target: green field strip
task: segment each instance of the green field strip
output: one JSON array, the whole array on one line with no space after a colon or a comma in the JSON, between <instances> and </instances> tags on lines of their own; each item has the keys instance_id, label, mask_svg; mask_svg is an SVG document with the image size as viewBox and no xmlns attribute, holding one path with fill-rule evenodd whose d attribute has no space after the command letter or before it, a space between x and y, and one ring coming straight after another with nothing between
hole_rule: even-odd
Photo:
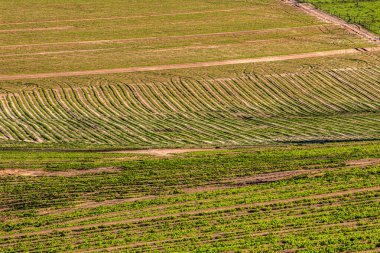
<instances>
[{"instance_id":1,"label":"green field strip","mask_svg":"<svg viewBox=\"0 0 380 253\"><path fill-rule=\"evenodd\" d=\"M333 210L335 212L336 209L343 209L351 208L355 204L360 204L355 201L351 204L334 206L329 210L329 206L327 205L324 207L324 211L315 213L312 212L308 214L302 214L304 211L299 212L303 215L295 214L289 217L289 216L286 212L282 215L286 216L284 217L276 215L275 208L274 212L270 208L268 209L272 215L275 215L276 219L288 219L292 220L294 215L297 223L299 218L307 218L309 217L318 221L318 216L324 216ZM236 212L234 211L223 212L207 213L203 215L190 215L194 218L199 218L200 220L202 216L205 217L209 216L213 217L216 215L226 215L230 216L229 212L233 215L239 216L254 215L256 219L261 217L259 216L263 216L265 217L264 221L271 223L273 218L268 214L261 212L255 212L255 209L251 210L252 209L248 208L241 211ZM154 216L148 219L134 219L132 216L131 222L134 223L148 222L156 220L165 220L164 216L161 218ZM367 202L367 204L362 206L363 209L370 208L374 211L376 204L375 198L372 202ZM87 220L89 221L81 224L101 224L102 219L98 220ZM118 217L115 221L122 221L129 217L118 216L120 214L116 213L114 214ZM119 226L124 226L128 223L120 223L118 226L116 222L115 225L111 225L110 227ZM104 222L105 222L114 220L104 217ZM283 222L283 226L288 226L290 222ZM74 223L70 225L73 226L73 230L76 230ZM154 223L149 226L145 228L148 228L151 226L155 226ZM345 218L341 219L342 221L347 220L346 216ZM327 204L329 202L329 197L326 200ZM185 218L190 216L181 216ZM352 201L351 197L348 201ZM302 222L299 223L298 226L302 224ZM94 229L98 226L94 225ZM170 224L175 225L174 222ZM374 215L373 218L377 218ZM47 229L48 227L44 228Z\"/></svg>"},{"instance_id":2,"label":"green field strip","mask_svg":"<svg viewBox=\"0 0 380 253\"><path fill-rule=\"evenodd\" d=\"M80 234L83 236L90 235L90 233L93 234L94 232L99 233L103 233L105 234L103 235L107 237L103 239L106 241L108 239L106 234L107 232L107 230L100 229L102 230L98 231L94 230L85 231L87 232L84 231ZM170 228L171 226L172 230L168 229L168 231L173 231L172 233L174 233L176 224L170 223L170 226L168 223L167 225L165 224L159 225L159 227ZM307 231L300 229L294 229L295 231L304 233L306 232L310 233L312 231ZM181 221L180 220L178 225L182 225L183 228L182 222L194 222L194 219L193 221L189 220L185 219L187 220ZM248 228L250 230L249 226L247 227L248 224L242 224L242 221L239 221L239 225L245 225L246 233ZM322 230L326 228L329 228L331 227L331 225L335 225L333 224L329 225L328 227L321 226ZM145 238L140 236L139 238L136 238L138 241L146 239ZM170 233L167 235L161 234L161 236L165 236L166 238L170 238ZM320 232L320 230L318 230L318 226L316 226L316 230L313 230L315 231L311 233ZM128 238L133 239L135 238L131 237L134 234L132 234L132 231L128 233L131 236ZM213 228L217 230L222 229L222 227L215 227ZM357 233L363 232L361 231L363 230L358 230L356 226L357 231L356 229ZM341 228L341 227L338 222L338 224L335 224L338 227L336 228ZM245 233L243 232L245 231L240 231L240 233L238 231L236 234ZM236 232L230 233L227 232L226 230L227 234L229 234L233 235ZM118 228L119 227L116 227L112 229L122 229L122 227ZM366 226L363 228L365 228L368 230L368 228L372 226ZM223 223L227 223L228 221L228 219L223 222ZM223 220L221 219L217 221L221 222ZM205 229L207 232L207 227L202 228ZM32 243L36 243L36 241L32 241ZM331 229L329 229L329 232L334 232L330 230ZM286 231L291 233L293 232L291 231ZM74 235L71 238L75 238ZM71 239L70 238L69 236L67 239ZM204 222L203 224L206 223L208 222ZM190 229L188 228L184 227L187 229ZM230 238L228 239L232 239L234 238ZM166 222L170 222L170 219L169 221ZM49 241L49 238L45 238L48 239ZM45 241L42 242L46 243ZM201 217L198 218L201 219ZM276 234L275 231L274 234ZM76 239L78 239L77 236ZM162 234L162 229L161 232ZM195 232L197 231L192 231ZM130 240L128 241L131 242ZM174 227L174 231L173 230Z\"/></svg>"},{"instance_id":3,"label":"green field strip","mask_svg":"<svg viewBox=\"0 0 380 253\"><path fill-rule=\"evenodd\" d=\"M297 203L293 204L294 208L288 203L280 205L268 205L270 213L260 212L256 212L255 217L256 219L261 218L265 221L270 221L273 219L286 219L290 217L300 218L311 217L319 217L337 209L341 209L358 205L368 206L373 208L374 204L376 204L376 195L369 199L370 194L364 194L361 200L356 202L357 195L347 200L352 203L339 202L338 204L331 204L331 202L346 198L327 198L324 204L323 200L316 203L312 200L307 203L302 204ZM136 212L132 212L124 211L108 213L81 218L79 218L55 219L53 222L63 224L60 227L94 224L98 224L102 222L119 221L134 219L138 221L138 218L150 217L153 219L159 215L163 216L169 214L163 209L153 210L149 209ZM220 214L227 214L231 218L230 216L237 217L254 213L255 208L251 209L249 208L245 210L224 212ZM25 220L22 232L32 231L26 225L29 221ZM49 226L40 227L39 230L46 229L57 228L57 226ZM143 227L148 228L155 227L155 223ZM36 224L43 221L35 220ZM310 211L307 211L309 208L314 208ZM211 216L220 213L212 213ZM140 220L147 223L147 220ZM369 197L365 200L364 196ZM21 232L19 229L15 232ZM172 222L173 226L176 222ZM201 217L199 215L194 217ZM31 222L29 226L33 225Z\"/></svg>"}]
</instances>

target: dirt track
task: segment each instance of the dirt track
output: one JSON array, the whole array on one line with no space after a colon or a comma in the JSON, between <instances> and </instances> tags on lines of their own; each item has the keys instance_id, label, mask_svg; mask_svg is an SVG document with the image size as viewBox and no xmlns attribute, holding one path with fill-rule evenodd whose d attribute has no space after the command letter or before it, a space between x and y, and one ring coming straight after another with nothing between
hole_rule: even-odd
<instances>
[{"instance_id":1,"label":"dirt track","mask_svg":"<svg viewBox=\"0 0 380 253\"><path fill-rule=\"evenodd\" d=\"M71 29L74 27L72 26L64 26L62 27L52 27L32 28L14 29L4 30L0 30L0 33L8 33L23 32L40 31L51 31L64 30Z\"/></svg>"},{"instance_id":2,"label":"dirt track","mask_svg":"<svg viewBox=\"0 0 380 253\"><path fill-rule=\"evenodd\" d=\"M76 170L62 171L58 171L54 172L37 169L8 169L0 170L0 177L3 176L31 176L29 177L38 176L54 176L71 177L88 174L107 173L112 173L121 171L121 169L120 168L112 167L106 168L108 167L103 167L105 168L100 168L84 170Z\"/></svg>"},{"instance_id":3,"label":"dirt track","mask_svg":"<svg viewBox=\"0 0 380 253\"><path fill-rule=\"evenodd\" d=\"M137 150L133 150L117 151L113 151L109 153L116 153L135 154L142 154L160 156L169 156L173 154L177 154L193 152L200 151L217 150L215 149L188 149L179 148L175 149L155 149Z\"/></svg>"},{"instance_id":4,"label":"dirt track","mask_svg":"<svg viewBox=\"0 0 380 253\"><path fill-rule=\"evenodd\" d=\"M343 20L337 17L315 8L313 5L306 3L300 3L296 1L298 0L284 0L282 1L286 3L294 6L311 15L316 17L321 20L328 23L332 23L341 27L345 29L351 33L355 34L370 41L379 45L380 45L380 37L370 32L362 27L358 25L352 24L350 24Z\"/></svg>"},{"instance_id":5,"label":"dirt track","mask_svg":"<svg viewBox=\"0 0 380 253\"><path fill-rule=\"evenodd\" d=\"M271 62L291 60L300 59L322 57L368 52L375 52L380 51L380 47L371 47L373 48L355 49L347 49L307 53L265 57L241 59L228 60L222 61L202 62L178 64L164 65L154 66L108 69L64 72L48 73L31 74L9 75L0 76L0 81L7 81L25 79L54 78L57 77L69 77L76 76L95 75L110 74L127 73L140 72L155 71L179 69L195 68L220 66L242 64L256 63Z\"/></svg>"}]
</instances>

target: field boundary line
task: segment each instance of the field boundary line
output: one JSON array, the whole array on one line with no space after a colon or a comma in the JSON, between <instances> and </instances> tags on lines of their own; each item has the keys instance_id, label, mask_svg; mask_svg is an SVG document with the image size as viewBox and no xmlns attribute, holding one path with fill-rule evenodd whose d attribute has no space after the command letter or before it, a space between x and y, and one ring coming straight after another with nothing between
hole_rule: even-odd
<instances>
[{"instance_id":1,"label":"field boundary line","mask_svg":"<svg viewBox=\"0 0 380 253\"><path fill-rule=\"evenodd\" d=\"M66 30L74 28L73 26L62 26L58 27L46 27L28 28L12 29L4 30L0 30L0 33L7 33L24 32L42 31L51 31Z\"/></svg>"},{"instance_id":2,"label":"field boundary line","mask_svg":"<svg viewBox=\"0 0 380 253\"><path fill-rule=\"evenodd\" d=\"M70 22L96 21L99 20L108 20L129 19L138 18L159 17L172 16L183 15L204 14L209 13L230 12L248 10L255 10L258 8L237 8L233 9L227 9L213 10L203 11L181 12L176 13L154 14L141 15L129 16L119 16L109 17L87 18L77 19L55 20L46 20L36 21L16 22L4 23L0 23L0 26L11 25L33 24L48 23Z\"/></svg>"},{"instance_id":3,"label":"field boundary line","mask_svg":"<svg viewBox=\"0 0 380 253\"><path fill-rule=\"evenodd\" d=\"M294 6L299 9L325 22L335 24L343 28L353 34L355 34L380 46L380 37L361 26L356 24L351 24L342 19L338 17L316 8L312 4L306 3L301 3L296 0L283 0L284 3Z\"/></svg>"},{"instance_id":4,"label":"field boundary line","mask_svg":"<svg viewBox=\"0 0 380 253\"><path fill-rule=\"evenodd\" d=\"M203 37L220 36L229 35L252 34L257 34L274 31L288 30L308 28L325 27L332 24L319 24L317 25L310 25L291 27L285 27L273 28L254 30L232 31L227 32L207 33L196 34L178 35L173 35L158 37L143 37L135 38L117 39L105 40L83 41L56 42L33 44L26 44L10 45L6 45L0 46L0 49L9 49L23 47L41 46L64 45L69 45L92 44L118 43L124 43L140 41L145 40L158 40L169 39L192 38Z\"/></svg>"},{"instance_id":5,"label":"field boundary line","mask_svg":"<svg viewBox=\"0 0 380 253\"><path fill-rule=\"evenodd\" d=\"M179 69L209 67L230 65L243 64L256 63L271 62L291 60L300 59L321 57L330 56L349 54L372 52L380 51L380 47L373 47L371 48L360 48L336 50L316 52L296 54L273 56L260 57L256 58L237 59L221 61L201 62L179 64L163 65L125 68L108 69L88 70L80 71L60 72L44 73L30 74L8 75L0 76L0 81L7 81L23 79L34 79L45 78L66 77L92 75L112 74L125 73L142 72L155 71Z\"/></svg>"},{"instance_id":6,"label":"field boundary line","mask_svg":"<svg viewBox=\"0 0 380 253\"><path fill-rule=\"evenodd\" d=\"M366 192L371 191L376 191L380 190L380 186L375 186L371 187L352 189L341 191L321 194L298 197L286 199L279 199L268 201L254 203L248 204L241 204L230 206L217 207L200 210L183 212L166 215L155 216L139 218L135 218L126 220L118 221L105 222L97 224L90 224L68 227L59 228L37 231L31 232L27 232L16 234L1 236L0 235L0 239L12 238L19 237L27 236L40 235L47 234L55 232L72 231L80 230L102 226L111 226L130 223L148 221L158 219L173 217L179 217L183 215L194 215L206 213L219 212L236 209L243 208L258 207L262 206L293 202L305 200L310 199L321 199L331 197L335 197L358 193Z\"/></svg>"}]
</instances>

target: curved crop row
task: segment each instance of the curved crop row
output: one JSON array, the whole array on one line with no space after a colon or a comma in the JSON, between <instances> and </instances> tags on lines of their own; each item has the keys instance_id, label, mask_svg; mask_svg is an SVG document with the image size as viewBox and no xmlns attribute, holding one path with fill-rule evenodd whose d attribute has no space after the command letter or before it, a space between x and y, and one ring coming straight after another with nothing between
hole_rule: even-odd
<instances>
[{"instance_id":1,"label":"curved crop row","mask_svg":"<svg viewBox=\"0 0 380 253\"><path fill-rule=\"evenodd\" d=\"M74 142L139 146L165 146L243 144L263 142L295 140L299 141L335 139L355 139L376 138L380 136L378 112L380 108L380 69L376 67L323 70L317 70L301 73L261 76L244 76L235 78L194 80L186 79L162 83L141 83L137 84L105 83L85 87L50 89L41 89L5 95L0 98L0 141L49 142Z\"/></svg>"}]
</instances>

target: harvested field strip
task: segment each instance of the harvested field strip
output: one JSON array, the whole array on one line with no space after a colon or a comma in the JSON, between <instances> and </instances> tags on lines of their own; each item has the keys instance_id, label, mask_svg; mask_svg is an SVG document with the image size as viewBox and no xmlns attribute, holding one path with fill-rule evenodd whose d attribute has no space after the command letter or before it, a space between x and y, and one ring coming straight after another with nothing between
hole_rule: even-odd
<instances>
[{"instance_id":1,"label":"harvested field strip","mask_svg":"<svg viewBox=\"0 0 380 253\"><path fill-rule=\"evenodd\" d=\"M222 80L195 80L187 79L165 83L115 84L103 84L86 87L51 89L40 89L11 94L4 94L0 99L2 124L0 126L0 139L34 142L66 142L81 141L90 143L138 145L143 146L200 144L204 145L245 144L273 141L285 141L290 138L297 140L356 138L374 138L379 135L379 119L376 115L380 108L380 97L378 93L380 86L380 70L375 67L321 71L312 71L287 75L247 76ZM361 76L372 76L373 78L364 80ZM345 128L341 125L344 120Z\"/></svg>"},{"instance_id":2,"label":"harvested field strip","mask_svg":"<svg viewBox=\"0 0 380 253\"><path fill-rule=\"evenodd\" d=\"M257 34L273 32L281 31L296 30L301 30L305 29L312 28L328 27L330 25L322 24L317 25L308 25L296 27L273 28L267 29L254 30L250 30L231 32L223 32L204 34L200 34L180 35L176 36L156 37L149 37L121 39L107 40L84 41L62 42L31 44L10 45L0 46L0 49L10 49L26 47L52 46L53 45L88 45L110 43L115 43L119 44L122 43L137 42L147 40L177 39L184 38L198 38L205 37L226 36L230 35L231 36L237 35L252 34Z\"/></svg>"},{"instance_id":3,"label":"harvested field strip","mask_svg":"<svg viewBox=\"0 0 380 253\"><path fill-rule=\"evenodd\" d=\"M106 74L129 73L137 72L158 71L162 70L185 69L192 68L209 67L230 65L254 63L271 62L293 60L298 59L322 57L331 56L362 53L362 51L357 49L343 49L339 50L335 50L318 52L274 56L270 56L257 58L242 59L219 61L205 62L201 62L178 64L154 66L136 67L127 68L109 69L90 70L66 72L48 73L29 74L11 75L4 75L0 76L0 80L7 81L25 79L37 79L44 78L65 77L78 76L95 75ZM380 51L380 47L365 48L366 51L376 52Z\"/></svg>"},{"instance_id":4,"label":"harvested field strip","mask_svg":"<svg viewBox=\"0 0 380 253\"><path fill-rule=\"evenodd\" d=\"M247 10L247 8L242 9L234 8L236 9L227 9L213 10L203 11L181 12L174 13L158 14L151 14L134 16L116 17L105 17L78 19L53 20L48 20L32 21L22 22L4 23L0 23L0 27L2 25L11 25L30 24L51 23L73 22L95 21L102 20L128 19L145 18L151 17L172 16L183 15L204 14L222 12L238 12L243 10ZM256 10L253 8L248 8L250 10Z\"/></svg>"}]
</instances>

